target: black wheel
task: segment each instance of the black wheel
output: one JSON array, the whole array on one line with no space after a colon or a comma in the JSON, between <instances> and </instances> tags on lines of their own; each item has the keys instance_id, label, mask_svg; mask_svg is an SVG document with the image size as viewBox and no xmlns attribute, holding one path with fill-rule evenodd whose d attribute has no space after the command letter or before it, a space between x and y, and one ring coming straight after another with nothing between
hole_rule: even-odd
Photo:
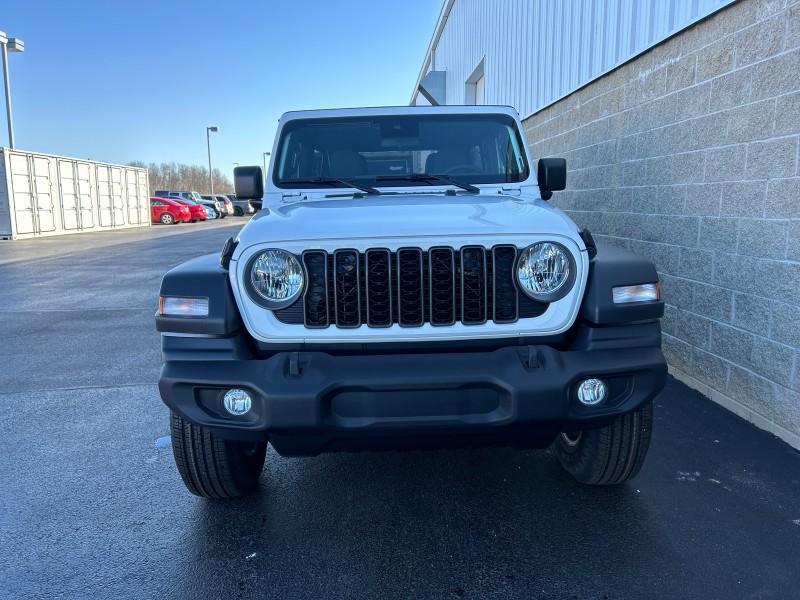
<instances>
[{"instance_id":1,"label":"black wheel","mask_svg":"<svg viewBox=\"0 0 800 600\"><path fill-rule=\"evenodd\" d=\"M161 216L160 220L162 224L168 225L172 224L176 221L170 213L163 213Z\"/></svg>"},{"instance_id":2,"label":"black wheel","mask_svg":"<svg viewBox=\"0 0 800 600\"><path fill-rule=\"evenodd\" d=\"M234 209L234 216L235 216L239 217L244 216L244 212L242 208L237 206Z\"/></svg>"},{"instance_id":3,"label":"black wheel","mask_svg":"<svg viewBox=\"0 0 800 600\"><path fill-rule=\"evenodd\" d=\"M264 465L267 443L263 442L247 442L224 440L216 437L208 428L192 424L171 412L171 433L173 454L179 472L188 490L195 495L208 498L230 498L242 496L252 492L256 489Z\"/></svg>"},{"instance_id":4,"label":"black wheel","mask_svg":"<svg viewBox=\"0 0 800 600\"><path fill-rule=\"evenodd\" d=\"M590 485L613 485L622 483L636 476L643 465L650 443L653 419L652 403L648 402L636 410L618 417L610 424L602 428L561 433L554 444L557 456L563 468L579 482Z\"/></svg>"},{"instance_id":5,"label":"black wheel","mask_svg":"<svg viewBox=\"0 0 800 600\"><path fill-rule=\"evenodd\" d=\"M197 219L191 219L192 224L193 223L196 223L197 221Z\"/></svg>"}]
</instances>

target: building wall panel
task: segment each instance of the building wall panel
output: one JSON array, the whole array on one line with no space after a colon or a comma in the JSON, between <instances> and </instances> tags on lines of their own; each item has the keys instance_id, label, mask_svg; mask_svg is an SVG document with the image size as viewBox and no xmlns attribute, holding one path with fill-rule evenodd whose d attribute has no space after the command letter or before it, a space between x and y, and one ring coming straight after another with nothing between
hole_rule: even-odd
<instances>
[{"instance_id":1,"label":"building wall panel","mask_svg":"<svg viewBox=\"0 0 800 600\"><path fill-rule=\"evenodd\" d=\"M728 4L732 0L501 0L489 2L482 0L446 0L445 9L450 11L432 51L426 70L443 70L447 72L446 104L462 104L466 102L466 81L480 62L485 61L485 103L514 106L524 117L535 112L697 20Z\"/></svg>"}]
</instances>

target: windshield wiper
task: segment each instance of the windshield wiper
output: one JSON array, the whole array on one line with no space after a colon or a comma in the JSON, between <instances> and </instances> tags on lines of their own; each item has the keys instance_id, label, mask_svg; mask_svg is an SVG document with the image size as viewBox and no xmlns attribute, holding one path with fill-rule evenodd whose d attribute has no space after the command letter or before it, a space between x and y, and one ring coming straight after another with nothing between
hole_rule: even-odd
<instances>
[{"instance_id":1,"label":"windshield wiper","mask_svg":"<svg viewBox=\"0 0 800 600\"><path fill-rule=\"evenodd\" d=\"M368 194L380 195L382 193L375 188L349 179L329 178L309 178L307 179L293 179L281 180L281 183L296 184L319 184L326 185L341 184L361 191Z\"/></svg>"},{"instance_id":2,"label":"windshield wiper","mask_svg":"<svg viewBox=\"0 0 800 600\"><path fill-rule=\"evenodd\" d=\"M380 175L375 177L375 181L412 181L426 183L429 185L435 185L435 183L443 183L455 186L471 193L480 193L480 188L467 183L459 182L445 175L438 175L414 173L406 175Z\"/></svg>"}]
</instances>

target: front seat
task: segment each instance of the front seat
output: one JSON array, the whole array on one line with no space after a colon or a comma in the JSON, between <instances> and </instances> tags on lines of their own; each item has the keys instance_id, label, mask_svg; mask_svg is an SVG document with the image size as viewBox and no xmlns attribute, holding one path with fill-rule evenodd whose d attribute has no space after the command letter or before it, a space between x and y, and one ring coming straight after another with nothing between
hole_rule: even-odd
<instances>
[{"instance_id":1,"label":"front seat","mask_svg":"<svg viewBox=\"0 0 800 600\"><path fill-rule=\"evenodd\" d=\"M342 178L351 178L365 175L365 160L355 151L344 149L332 151L329 160L329 169L331 177Z\"/></svg>"},{"instance_id":2,"label":"front seat","mask_svg":"<svg viewBox=\"0 0 800 600\"><path fill-rule=\"evenodd\" d=\"M454 167L470 164L470 161L457 150L450 148L442 149L429 155L426 160L425 169L425 174L436 174L441 175L446 174L448 170Z\"/></svg>"}]
</instances>

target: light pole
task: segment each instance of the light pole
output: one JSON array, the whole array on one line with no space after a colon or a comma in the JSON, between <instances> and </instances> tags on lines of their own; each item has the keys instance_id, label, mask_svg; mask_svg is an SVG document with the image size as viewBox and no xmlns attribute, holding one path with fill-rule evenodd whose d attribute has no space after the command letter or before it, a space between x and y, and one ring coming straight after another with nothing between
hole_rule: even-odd
<instances>
[{"instance_id":1,"label":"light pole","mask_svg":"<svg viewBox=\"0 0 800 600\"><path fill-rule=\"evenodd\" d=\"M24 42L18 38L8 38L4 32L0 31L0 52L2 55L3 73L5 94L9 147L13 149L15 145L12 117L12 105L7 52L24 52Z\"/></svg>"},{"instance_id":2,"label":"light pole","mask_svg":"<svg viewBox=\"0 0 800 600\"><path fill-rule=\"evenodd\" d=\"M263 152L263 174L265 186L266 186L267 181L267 157L271 155L271 152Z\"/></svg>"},{"instance_id":3,"label":"light pole","mask_svg":"<svg viewBox=\"0 0 800 600\"><path fill-rule=\"evenodd\" d=\"M210 137L210 133L214 132L215 133L219 131L219 127L215 126L210 126L206 128L207 132L207 142L208 156L209 176L209 180L210 194L214 194L213 182L212 163L211 158Z\"/></svg>"}]
</instances>

